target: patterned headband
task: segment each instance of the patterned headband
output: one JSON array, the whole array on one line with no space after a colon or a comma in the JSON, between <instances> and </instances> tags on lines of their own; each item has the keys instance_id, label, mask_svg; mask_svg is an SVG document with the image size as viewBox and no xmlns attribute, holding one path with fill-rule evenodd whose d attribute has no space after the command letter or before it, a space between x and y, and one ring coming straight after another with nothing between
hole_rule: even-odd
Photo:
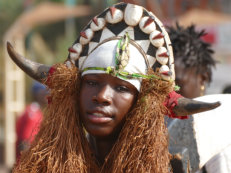
<instances>
[{"instance_id":1,"label":"patterned headband","mask_svg":"<svg viewBox=\"0 0 231 173\"><path fill-rule=\"evenodd\" d=\"M83 30L80 34L80 36L75 42L69 49L69 53L68 60L74 63L77 67L81 68L82 64L91 52L100 44L106 40L117 37L123 37L127 33L130 39L138 44L143 51L148 61L149 67L153 69L155 72L159 73L161 78L165 80L175 80L174 62L171 43L168 35L163 25L159 20L153 13L148 11L144 8L140 6L132 4L123 3L119 3L105 10L100 14L92 19Z\"/></svg>"}]
</instances>

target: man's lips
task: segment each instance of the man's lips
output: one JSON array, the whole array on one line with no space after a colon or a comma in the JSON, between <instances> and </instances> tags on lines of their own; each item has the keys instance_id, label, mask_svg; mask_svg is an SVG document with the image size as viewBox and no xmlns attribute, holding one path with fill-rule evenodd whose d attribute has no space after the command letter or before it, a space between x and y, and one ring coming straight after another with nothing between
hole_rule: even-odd
<instances>
[{"instance_id":1,"label":"man's lips","mask_svg":"<svg viewBox=\"0 0 231 173\"><path fill-rule=\"evenodd\" d=\"M112 116L104 112L100 111L91 111L93 112L88 112L87 114L87 118L93 123L107 123L111 121L112 121L113 117L112 119Z\"/></svg>"}]
</instances>

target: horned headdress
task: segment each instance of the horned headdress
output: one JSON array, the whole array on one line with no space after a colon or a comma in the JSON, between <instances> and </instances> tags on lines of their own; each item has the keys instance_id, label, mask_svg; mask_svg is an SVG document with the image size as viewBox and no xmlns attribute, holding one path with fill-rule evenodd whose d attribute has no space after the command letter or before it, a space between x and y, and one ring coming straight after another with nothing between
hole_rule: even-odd
<instances>
[{"instance_id":1,"label":"horned headdress","mask_svg":"<svg viewBox=\"0 0 231 173\"><path fill-rule=\"evenodd\" d=\"M161 80L174 81L175 77L174 66L174 60L171 43L168 34L160 20L152 13L140 6L132 4L120 3L104 10L101 14L94 17L81 32L79 37L68 50L69 54L65 63L68 67L72 63L80 70L82 75L90 73L107 73L120 78L129 82L135 86L139 90L143 78L157 78ZM212 109L220 105L220 102L210 103L199 102L182 97L177 97L173 104L171 100L171 93L168 99L167 97L166 106L177 116L184 116ZM33 62L19 55L13 48L10 43L7 43L8 52L13 61L25 72L34 79L41 81L47 78L51 67L41 64ZM147 75L148 69L152 69L157 75Z\"/></svg>"}]
</instances>

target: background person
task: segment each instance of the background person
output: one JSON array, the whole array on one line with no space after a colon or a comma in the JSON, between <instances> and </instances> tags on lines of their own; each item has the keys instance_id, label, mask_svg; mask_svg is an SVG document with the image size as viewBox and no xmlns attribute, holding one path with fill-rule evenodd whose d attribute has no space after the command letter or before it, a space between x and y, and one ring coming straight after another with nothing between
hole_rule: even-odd
<instances>
[{"instance_id":1,"label":"background person","mask_svg":"<svg viewBox=\"0 0 231 173\"><path fill-rule=\"evenodd\" d=\"M226 94L231 93L231 85L228 85L224 87L222 91L222 93Z\"/></svg>"},{"instance_id":2,"label":"background person","mask_svg":"<svg viewBox=\"0 0 231 173\"><path fill-rule=\"evenodd\" d=\"M29 146L33 140L39 129L40 122L42 121L43 115L43 108L47 105L47 101L46 97L48 93L47 88L42 84L38 82L33 82L31 90L32 98L33 102L28 105L27 106L23 113L19 116L16 122L16 132L17 136L16 147L16 155L17 159L19 158L20 154L20 152L29 148Z\"/></svg>"},{"instance_id":3,"label":"background person","mask_svg":"<svg viewBox=\"0 0 231 173\"><path fill-rule=\"evenodd\" d=\"M197 31L194 24L185 28L176 23L176 27L169 27L168 32L172 43L175 61L176 84L180 86L179 93L184 96L189 98L193 98L204 95L206 87L211 82L212 78L212 70L215 66L216 62L213 56L214 51L212 49L211 44L207 43L202 40L202 37L206 34L204 30Z\"/></svg>"},{"instance_id":4,"label":"background person","mask_svg":"<svg viewBox=\"0 0 231 173\"><path fill-rule=\"evenodd\" d=\"M177 22L175 27L169 27L169 35L172 42L174 55L175 55L175 60L176 84L180 86L179 93L186 97L193 98L199 97L204 95L206 87L211 83L212 77L212 68L215 68L216 62L213 56L214 51L212 49L211 44L207 43L203 41L202 37L206 34L204 30L199 30L201 31L196 30L195 24L187 27L182 27ZM201 171L204 173L207 173L206 166L205 165ZM219 159L218 155L215 159ZM209 169L211 173L211 165ZM224 160L221 159L221 162L224 162ZM218 167L219 165L214 166Z\"/></svg>"}]
</instances>

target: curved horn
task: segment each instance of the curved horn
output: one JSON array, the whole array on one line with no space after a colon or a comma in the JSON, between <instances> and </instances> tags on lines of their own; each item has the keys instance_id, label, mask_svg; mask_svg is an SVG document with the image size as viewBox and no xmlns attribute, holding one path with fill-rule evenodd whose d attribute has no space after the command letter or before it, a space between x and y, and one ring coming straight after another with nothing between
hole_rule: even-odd
<instances>
[{"instance_id":1,"label":"curved horn","mask_svg":"<svg viewBox=\"0 0 231 173\"><path fill-rule=\"evenodd\" d=\"M46 79L48 75L50 68L50 66L42 65L44 64L37 63L25 58L17 53L14 49L12 45L8 42L7 43L7 49L8 53L11 58L17 65L19 67L26 73L31 77L36 80L40 82L42 82L42 80Z\"/></svg>"},{"instance_id":2,"label":"curved horn","mask_svg":"<svg viewBox=\"0 0 231 173\"><path fill-rule=\"evenodd\" d=\"M182 97L178 99L178 104L173 108L173 112L174 112L176 116L182 116L191 115L197 113L206 111L214 109L221 105L221 103L219 102L210 103L198 101Z\"/></svg>"}]
</instances>

